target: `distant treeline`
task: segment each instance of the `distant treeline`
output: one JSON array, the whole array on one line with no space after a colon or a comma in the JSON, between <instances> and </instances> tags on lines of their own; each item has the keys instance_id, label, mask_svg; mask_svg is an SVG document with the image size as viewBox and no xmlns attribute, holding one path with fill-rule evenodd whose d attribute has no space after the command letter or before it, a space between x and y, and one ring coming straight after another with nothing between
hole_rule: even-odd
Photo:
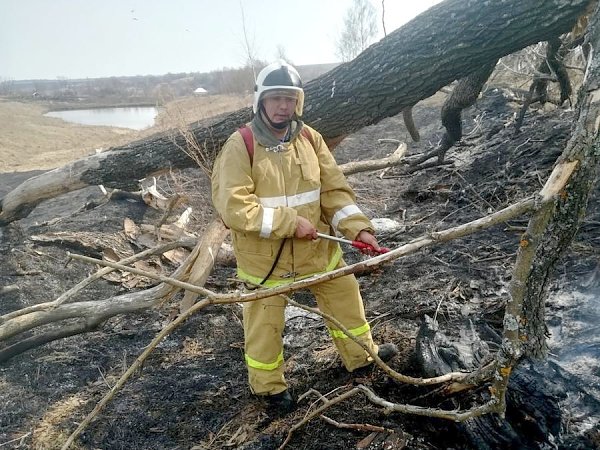
<instances>
[{"instance_id":1,"label":"distant treeline","mask_svg":"<svg viewBox=\"0 0 600 450\"><path fill-rule=\"evenodd\" d=\"M246 94L253 91L254 83L253 68L247 67L232 69L227 68L206 73L170 73L162 75L128 76L100 78L71 79L62 77L52 80L0 80L0 95L13 98L26 98L85 102L106 99L120 99L129 103L161 103L177 98L192 95L199 88L206 90L206 94ZM333 68L338 64L298 65L298 69L305 82Z\"/></svg>"}]
</instances>

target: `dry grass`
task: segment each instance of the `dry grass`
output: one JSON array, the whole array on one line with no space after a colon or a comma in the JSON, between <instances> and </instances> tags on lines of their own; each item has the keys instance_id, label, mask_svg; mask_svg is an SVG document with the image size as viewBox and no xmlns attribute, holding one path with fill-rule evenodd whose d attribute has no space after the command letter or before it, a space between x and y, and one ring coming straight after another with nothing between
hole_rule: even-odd
<instances>
[{"instance_id":1,"label":"dry grass","mask_svg":"<svg viewBox=\"0 0 600 450\"><path fill-rule=\"evenodd\" d=\"M205 348L198 340L187 337L183 341L181 349L177 353L174 357L173 361L176 363L186 360L193 360L199 358L205 358L210 357L214 358L214 348Z\"/></svg>"},{"instance_id":2,"label":"dry grass","mask_svg":"<svg viewBox=\"0 0 600 450\"><path fill-rule=\"evenodd\" d=\"M76 412L88 402L83 398L81 392L72 396L57 402L48 409L33 432L31 447L33 449L45 450L60 449L62 445L68 438L70 432L64 429L64 422L70 418L80 415ZM75 450L82 448L76 444L71 447Z\"/></svg>"},{"instance_id":3,"label":"dry grass","mask_svg":"<svg viewBox=\"0 0 600 450\"><path fill-rule=\"evenodd\" d=\"M198 96L181 98L168 103L161 110L156 120L156 124L154 128L161 130L179 128L190 123L227 112L234 111L251 105L252 100L252 96L222 95L213 95L211 96Z\"/></svg>"},{"instance_id":4,"label":"dry grass","mask_svg":"<svg viewBox=\"0 0 600 450\"><path fill-rule=\"evenodd\" d=\"M166 104L159 113L155 126L141 131L120 128L99 126L87 126L69 123L57 118L46 117L42 115L49 110L49 105L44 103L20 103L0 99L0 172L39 170L51 169L93 154L100 148L105 149L126 144L158 132L199 120L215 115L236 110L249 104L248 97L218 95L220 96L192 97L176 100Z\"/></svg>"},{"instance_id":5,"label":"dry grass","mask_svg":"<svg viewBox=\"0 0 600 450\"><path fill-rule=\"evenodd\" d=\"M41 104L9 102L0 100L0 172L37 170L42 169L50 169L71 161L93 154L96 148L105 148L126 143L135 138L136 131L118 128L81 126L65 122L60 119L42 116L48 110L46 106Z\"/></svg>"}]
</instances>

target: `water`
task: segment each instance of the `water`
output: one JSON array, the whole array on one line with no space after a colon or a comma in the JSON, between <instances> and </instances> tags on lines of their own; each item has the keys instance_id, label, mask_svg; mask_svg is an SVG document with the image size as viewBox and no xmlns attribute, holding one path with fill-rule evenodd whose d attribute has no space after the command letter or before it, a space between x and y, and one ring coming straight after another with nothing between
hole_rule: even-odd
<instances>
[{"instance_id":1,"label":"water","mask_svg":"<svg viewBox=\"0 0 600 450\"><path fill-rule=\"evenodd\" d=\"M45 116L60 118L68 122L76 123L85 125L118 127L139 130L152 126L159 109L155 107L115 107L113 108L101 108L59 111L51 111L45 114Z\"/></svg>"}]
</instances>

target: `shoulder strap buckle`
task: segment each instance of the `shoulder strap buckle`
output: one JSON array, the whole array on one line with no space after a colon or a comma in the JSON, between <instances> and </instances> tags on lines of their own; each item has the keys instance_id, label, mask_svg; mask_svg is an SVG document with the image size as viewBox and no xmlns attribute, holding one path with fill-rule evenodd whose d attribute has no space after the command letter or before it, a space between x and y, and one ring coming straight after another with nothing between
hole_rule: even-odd
<instances>
[{"instance_id":1,"label":"shoulder strap buckle","mask_svg":"<svg viewBox=\"0 0 600 450\"><path fill-rule=\"evenodd\" d=\"M254 149L254 139L252 129L246 125L244 125L237 130L241 135L245 144L246 148L250 161L250 167L253 163ZM300 134L310 142L312 148L315 149L315 145L311 134L307 128L303 127Z\"/></svg>"}]
</instances>

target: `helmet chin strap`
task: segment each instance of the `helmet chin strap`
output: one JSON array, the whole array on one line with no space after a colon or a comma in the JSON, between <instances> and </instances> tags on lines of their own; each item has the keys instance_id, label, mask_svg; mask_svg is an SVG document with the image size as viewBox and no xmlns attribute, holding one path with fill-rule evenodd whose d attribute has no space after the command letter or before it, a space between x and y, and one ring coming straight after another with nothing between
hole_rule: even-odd
<instances>
[{"instance_id":1,"label":"helmet chin strap","mask_svg":"<svg viewBox=\"0 0 600 450\"><path fill-rule=\"evenodd\" d=\"M290 125L291 121L291 119L288 120L284 122L278 123L273 122L268 116L266 112L262 103L263 102L260 102L259 107L261 114L261 115L268 123L271 127L277 130L282 130L286 128Z\"/></svg>"}]
</instances>

